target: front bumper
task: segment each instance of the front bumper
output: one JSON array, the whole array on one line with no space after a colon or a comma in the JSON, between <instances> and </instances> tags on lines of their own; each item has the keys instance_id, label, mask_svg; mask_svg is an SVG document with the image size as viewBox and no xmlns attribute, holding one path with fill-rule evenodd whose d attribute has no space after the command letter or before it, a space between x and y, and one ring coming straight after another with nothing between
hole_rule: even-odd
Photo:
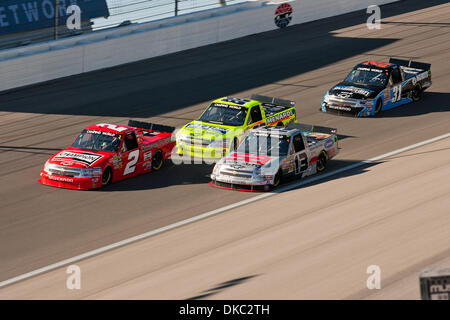
<instances>
[{"instance_id":1,"label":"front bumper","mask_svg":"<svg viewBox=\"0 0 450 320\"><path fill-rule=\"evenodd\" d=\"M244 190L248 191L257 190L268 190L270 186L271 182L264 179L260 176L253 176L248 178L240 177L236 177L228 175L218 174L211 174L212 185L216 186L236 190Z\"/></svg>"},{"instance_id":2,"label":"front bumper","mask_svg":"<svg viewBox=\"0 0 450 320\"><path fill-rule=\"evenodd\" d=\"M361 104L359 100L352 100L340 99L336 97L332 96L327 100L322 101L321 106L322 112L330 113L339 115L357 117L362 117L371 116L375 113L373 111L374 106L374 102L371 100L366 100L365 103L367 104Z\"/></svg>"},{"instance_id":3,"label":"front bumper","mask_svg":"<svg viewBox=\"0 0 450 320\"><path fill-rule=\"evenodd\" d=\"M322 111L328 113L345 116L358 117L364 117L371 116L373 115L372 111L367 108L361 107L351 107L343 109L341 108L336 108L325 103L322 103Z\"/></svg>"},{"instance_id":4,"label":"front bumper","mask_svg":"<svg viewBox=\"0 0 450 320\"><path fill-rule=\"evenodd\" d=\"M181 143L177 143L176 146L178 155L196 157L194 158L211 159L220 159L228 153L228 149L224 148L215 148L196 146L189 145Z\"/></svg>"},{"instance_id":5,"label":"front bumper","mask_svg":"<svg viewBox=\"0 0 450 320\"><path fill-rule=\"evenodd\" d=\"M45 185L56 187L69 189L84 190L89 190L99 188L102 186L101 177L70 177L60 176L49 174L42 170L40 174L41 178L37 181Z\"/></svg>"}]
</instances>

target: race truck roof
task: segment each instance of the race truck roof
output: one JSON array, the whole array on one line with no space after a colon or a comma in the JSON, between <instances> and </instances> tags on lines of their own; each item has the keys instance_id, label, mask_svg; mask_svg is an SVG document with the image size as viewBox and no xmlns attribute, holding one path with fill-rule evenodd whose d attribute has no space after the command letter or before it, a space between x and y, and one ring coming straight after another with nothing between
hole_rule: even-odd
<instances>
[{"instance_id":1,"label":"race truck roof","mask_svg":"<svg viewBox=\"0 0 450 320\"><path fill-rule=\"evenodd\" d=\"M92 130L104 132L114 133L119 134L119 133L123 133L133 128L128 126L104 123L99 123L87 127L84 129L88 130Z\"/></svg>"},{"instance_id":2,"label":"race truck roof","mask_svg":"<svg viewBox=\"0 0 450 320\"><path fill-rule=\"evenodd\" d=\"M157 124L142 122L141 121L129 120L128 125L121 125L104 123L100 123L89 126L84 129L89 130L105 132L113 133L117 134L126 132L127 131L136 129L139 130L146 130L158 132L172 133L175 129L175 127Z\"/></svg>"},{"instance_id":3,"label":"race truck roof","mask_svg":"<svg viewBox=\"0 0 450 320\"><path fill-rule=\"evenodd\" d=\"M358 65L357 67L364 66L369 66L373 68L381 68L379 69L389 68L393 66L393 64L384 62L372 61L365 61Z\"/></svg>"},{"instance_id":4,"label":"race truck roof","mask_svg":"<svg viewBox=\"0 0 450 320\"><path fill-rule=\"evenodd\" d=\"M260 135L268 135L285 136L289 137L299 132L300 130L296 128L282 127L265 126L263 127L257 128L252 131L251 134Z\"/></svg>"},{"instance_id":5,"label":"race truck roof","mask_svg":"<svg viewBox=\"0 0 450 320\"><path fill-rule=\"evenodd\" d=\"M221 104L231 106L237 106L249 108L259 104L259 102L255 100L251 99L245 99L230 97L223 97L213 101L213 104Z\"/></svg>"}]
</instances>

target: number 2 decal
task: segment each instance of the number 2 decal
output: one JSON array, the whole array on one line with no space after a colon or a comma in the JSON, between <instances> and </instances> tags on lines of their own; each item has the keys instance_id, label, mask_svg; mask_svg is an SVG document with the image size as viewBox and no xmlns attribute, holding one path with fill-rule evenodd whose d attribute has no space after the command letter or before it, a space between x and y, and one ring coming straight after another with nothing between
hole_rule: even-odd
<instances>
[{"instance_id":1,"label":"number 2 decal","mask_svg":"<svg viewBox=\"0 0 450 320\"><path fill-rule=\"evenodd\" d=\"M128 159L129 161L126 166L124 171L123 175L126 175L134 172L136 168L135 164L137 163L139 156L139 149L138 149L129 153Z\"/></svg>"},{"instance_id":2,"label":"number 2 decal","mask_svg":"<svg viewBox=\"0 0 450 320\"><path fill-rule=\"evenodd\" d=\"M401 100L402 88L402 86L400 85L393 87L393 96L391 100L393 104L394 103L397 102Z\"/></svg>"}]
</instances>

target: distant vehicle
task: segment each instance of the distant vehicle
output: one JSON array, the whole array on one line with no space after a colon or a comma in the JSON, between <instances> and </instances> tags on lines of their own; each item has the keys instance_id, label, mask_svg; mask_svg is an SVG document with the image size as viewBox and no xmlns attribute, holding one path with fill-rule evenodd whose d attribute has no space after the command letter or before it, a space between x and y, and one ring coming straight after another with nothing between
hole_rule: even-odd
<instances>
[{"instance_id":1,"label":"distant vehicle","mask_svg":"<svg viewBox=\"0 0 450 320\"><path fill-rule=\"evenodd\" d=\"M248 131L261 126L284 126L291 121L296 122L296 117L295 102L286 100L258 95L252 95L250 99L241 99L229 97L221 98L213 101L198 119L187 124L178 131L176 138L177 153L180 155L187 155L193 157L219 159L229 152L236 149Z\"/></svg>"},{"instance_id":2,"label":"distant vehicle","mask_svg":"<svg viewBox=\"0 0 450 320\"><path fill-rule=\"evenodd\" d=\"M63 188L84 190L100 188L114 182L152 171L160 170L164 161L170 157L175 144L171 138L174 127L135 121L130 120L128 126L101 123L90 126L84 129L71 146L53 155L44 165L39 182L46 185Z\"/></svg>"},{"instance_id":3,"label":"distant vehicle","mask_svg":"<svg viewBox=\"0 0 450 320\"><path fill-rule=\"evenodd\" d=\"M326 93L321 104L323 112L360 117L372 116L378 114L382 111L391 109L410 102L416 102L422 99L424 90L430 87L432 83L431 78L431 64L424 63L391 58L389 63L371 61L367 61L357 65L348 75L343 82L339 83Z\"/></svg>"},{"instance_id":4,"label":"distant vehicle","mask_svg":"<svg viewBox=\"0 0 450 320\"><path fill-rule=\"evenodd\" d=\"M339 151L336 129L309 125L289 124L287 128L275 127L264 127L256 129L249 133L236 151L221 159L215 166L211 175L211 185L222 188L246 191L266 191L279 186L282 181L288 178L300 178L324 171L328 160L336 156Z\"/></svg>"}]
</instances>

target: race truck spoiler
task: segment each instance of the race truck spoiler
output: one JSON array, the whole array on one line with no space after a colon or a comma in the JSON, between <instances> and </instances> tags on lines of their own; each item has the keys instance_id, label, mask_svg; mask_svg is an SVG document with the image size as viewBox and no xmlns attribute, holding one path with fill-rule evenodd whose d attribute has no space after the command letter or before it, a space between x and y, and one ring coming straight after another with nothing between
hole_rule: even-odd
<instances>
[{"instance_id":1,"label":"race truck spoiler","mask_svg":"<svg viewBox=\"0 0 450 320\"><path fill-rule=\"evenodd\" d=\"M250 98L254 100L256 100L262 103L273 104L282 106L291 107L295 106L295 102L293 101L283 99L272 97L264 96L257 94L252 94Z\"/></svg>"},{"instance_id":2,"label":"race truck spoiler","mask_svg":"<svg viewBox=\"0 0 450 320\"><path fill-rule=\"evenodd\" d=\"M288 124L287 128L298 129L302 131L319 133L328 134L336 134L338 129L334 128L326 127L313 125L293 123L292 122Z\"/></svg>"},{"instance_id":3,"label":"race truck spoiler","mask_svg":"<svg viewBox=\"0 0 450 320\"><path fill-rule=\"evenodd\" d=\"M417 69L421 69L427 71L429 71L431 68L431 64L427 63L425 63L409 60L405 60L393 58L390 58L389 62L393 64L395 64L406 67Z\"/></svg>"},{"instance_id":4,"label":"race truck spoiler","mask_svg":"<svg viewBox=\"0 0 450 320\"><path fill-rule=\"evenodd\" d=\"M158 124L133 120L129 120L128 125L128 126L133 127L138 129L154 131L170 133L172 133L175 131L175 127Z\"/></svg>"}]
</instances>

